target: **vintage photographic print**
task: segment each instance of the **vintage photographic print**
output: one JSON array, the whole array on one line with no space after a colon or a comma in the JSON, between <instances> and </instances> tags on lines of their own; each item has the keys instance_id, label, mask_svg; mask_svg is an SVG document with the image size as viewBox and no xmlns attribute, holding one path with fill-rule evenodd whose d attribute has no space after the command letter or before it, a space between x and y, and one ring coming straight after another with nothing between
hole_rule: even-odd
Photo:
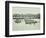
<instances>
[{"instance_id":1,"label":"vintage photographic print","mask_svg":"<svg viewBox=\"0 0 46 38\"><path fill-rule=\"evenodd\" d=\"M5 13L6 17L5 16L6 20L5 24L6 22L5 27L5 33L6 31L5 36L8 37L21 36L35 35L44 35L45 33L45 4L43 3L38 3L28 2L24 2L10 1L6 1L5 7L6 9L5 8L6 13L5 11L6 15Z\"/></svg>"},{"instance_id":2,"label":"vintage photographic print","mask_svg":"<svg viewBox=\"0 0 46 38\"><path fill-rule=\"evenodd\" d=\"M12 8L13 20L13 27L12 25L13 31L21 31L24 30L22 31L27 30L40 30L40 8L36 7L14 7Z\"/></svg>"}]
</instances>

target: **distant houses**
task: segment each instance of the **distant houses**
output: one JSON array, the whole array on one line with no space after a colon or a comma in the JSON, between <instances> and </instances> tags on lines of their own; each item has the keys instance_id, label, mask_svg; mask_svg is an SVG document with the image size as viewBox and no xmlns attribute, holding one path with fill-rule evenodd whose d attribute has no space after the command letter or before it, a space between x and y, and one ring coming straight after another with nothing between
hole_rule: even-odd
<instances>
[{"instance_id":1,"label":"distant houses","mask_svg":"<svg viewBox=\"0 0 46 38\"><path fill-rule=\"evenodd\" d=\"M23 19L25 23L26 24L30 24L35 23L33 24L37 23L37 21L33 19L40 19L40 14L35 15L31 14L24 14L26 15L22 14L15 14L14 13L13 18L16 24L17 23L21 23L22 18ZM31 20L32 19L34 20Z\"/></svg>"},{"instance_id":2,"label":"distant houses","mask_svg":"<svg viewBox=\"0 0 46 38\"><path fill-rule=\"evenodd\" d=\"M26 18L33 19L40 19L40 14L35 15L31 14L24 14L26 15L22 14L14 14L13 17L13 19L17 19L15 18L22 19Z\"/></svg>"}]
</instances>

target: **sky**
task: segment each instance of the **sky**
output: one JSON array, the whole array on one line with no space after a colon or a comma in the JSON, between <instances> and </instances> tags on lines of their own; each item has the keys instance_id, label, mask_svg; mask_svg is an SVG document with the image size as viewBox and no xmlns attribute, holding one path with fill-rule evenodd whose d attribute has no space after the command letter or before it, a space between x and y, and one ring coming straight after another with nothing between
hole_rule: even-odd
<instances>
[{"instance_id":1,"label":"sky","mask_svg":"<svg viewBox=\"0 0 46 38\"><path fill-rule=\"evenodd\" d=\"M12 7L12 13L15 14L39 14L40 12L40 8L36 7Z\"/></svg>"}]
</instances>

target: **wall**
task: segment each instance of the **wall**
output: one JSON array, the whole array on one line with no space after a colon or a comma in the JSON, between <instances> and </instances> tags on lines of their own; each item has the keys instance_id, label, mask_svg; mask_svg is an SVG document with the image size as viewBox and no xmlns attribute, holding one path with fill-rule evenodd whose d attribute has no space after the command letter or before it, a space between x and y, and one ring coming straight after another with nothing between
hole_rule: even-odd
<instances>
[{"instance_id":1,"label":"wall","mask_svg":"<svg viewBox=\"0 0 46 38\"><path fill-rule=\"evenodd\" d=\"M0 38L7 38L5 37L5 2L6 0L0 0ZM37 35L37 36L24 36L24 37L14 37L14 38L46 38L46 34L45 35ZM46 3L46 0L15 0L15 1L42 2ZM11 38L10 36L9 38ZM12 0L13 1L13 0ZM46 6L46 5L45 6ZM45 8L46 9L46 8ZM45 13L46 14L46 13ZM46 15L45 16L46 16ZM46 19L46 18L45 18ZM13 38L13 37L12 38Z\"/></svg>"}]
</instances>

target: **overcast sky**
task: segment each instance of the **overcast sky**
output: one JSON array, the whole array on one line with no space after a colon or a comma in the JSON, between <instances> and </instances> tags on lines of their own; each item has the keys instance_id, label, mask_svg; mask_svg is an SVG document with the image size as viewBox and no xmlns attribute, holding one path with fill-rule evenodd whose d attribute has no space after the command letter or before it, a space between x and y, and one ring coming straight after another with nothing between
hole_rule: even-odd
<instances>
[{"instance_id":1,"label":"overcast sky","mask_svg":"<svg viewBox=\"0 0 46 38\"><path fill-rule=\"evenodd\" d=\"M36 7L13 7L12 9L12 13L15 14L36 14L40 13L40 8Z\"/></svg>"}]
</instances>

